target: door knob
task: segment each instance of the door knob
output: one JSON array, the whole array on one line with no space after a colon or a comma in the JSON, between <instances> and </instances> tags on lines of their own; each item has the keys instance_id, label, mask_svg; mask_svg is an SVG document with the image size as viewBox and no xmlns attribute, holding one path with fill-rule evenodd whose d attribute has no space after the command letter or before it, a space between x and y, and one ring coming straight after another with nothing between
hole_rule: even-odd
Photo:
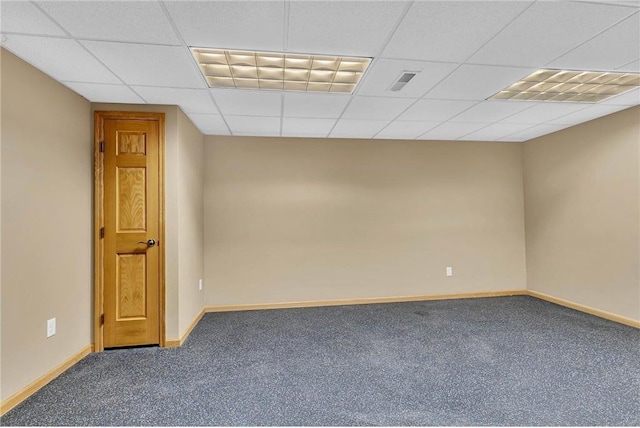
<instances>
[{"instance_id":1,"label":"door knob","mask_svg":"<svg viewBox=\"0 0 640 428\"><path fill-rule=\"evenodd\" d=\"M144 244L148 246L146 247L152 247L156 245L156 241L154 239L150 239L147 241L141 241L137 243L140 244Z\"/></svg>"}]
</instances>

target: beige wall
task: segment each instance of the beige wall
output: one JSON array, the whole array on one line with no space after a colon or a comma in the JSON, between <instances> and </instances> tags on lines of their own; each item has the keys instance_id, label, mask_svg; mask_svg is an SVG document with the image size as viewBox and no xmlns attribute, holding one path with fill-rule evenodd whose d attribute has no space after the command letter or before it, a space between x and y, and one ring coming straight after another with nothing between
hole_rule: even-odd
<instances>
[{"instance_id":1,"label":"beige wall","mask_svg":"<svg viewBox=\"0 0 640 428\"><path fill-rule=\"evenodd\" d=\"M353 298L443 294L525 289L524 219L521 145L501 143L279 138L205 137L205 276L207 305L247 304ZM445 266L453 266L454 277L445 277Z\"/></svg>"},{"instance_id":2,"label":"beige wall","mask_svg":"<svg viewBox=\"0 0 640 428\"><path fill-rule=\"evenodd\" d=\"M2 308L2 271L1 267L2 263L2 226L2 178L2 131L2 84L0 83L0 377L2 373ZM2 59L4 55L0 47L0 82L2 81ZM1 403L3 398L2 393L2 386L0 380L0 401Z\"/></svg>"},{"instance_id":3,"label":"beige wall","mask_svg":"<svg viewBox=\"0 0 640 428\"><path fill-rule=\"evenodd\" d=\"M526 240L528 285L529 289L640 321L640 120L640 106L524 143L524 157L526 212Z\"/></svg>"},{"instance_id":4,"label":"beige wall","mask_svg":"<svg viewBox=\"0 0 640 428\"><path fill-rule=\"evenodd\" d=\"M6 399L91 343L92 303L92 110L156 111L166 113L167 338L178 339L204 305L218 305L414 295L426 295L524 289L527 282L530 289L640 321L640 106L520 145L499 143L216 137L203 137L176 106L102 104L90 103L4 50L1 54L0 213L0 345L1 399ZM57 317L58 333L46 340L46 318ZM205 294L196 290L204 269ZM454 277L444 277L445 266L454 266ZM526 270L525 265L525 211L522 198L526 199Z\"/></svg>"},{"instance_id":5,"label":"beige wall","mask_svg":"<svg viewBox=\"0 0 640 428\"><path fill-rule=\"evenodd\" d=\"M92 342L92 266L93 110L108 110L162 112L166 115L166 240L167 300L166 323L168 339L178 339L202 308L202 293L197 290L198 280L203 277L202 166L203 136L176 106L105 104L90 104L86 100L6 51L0 57L2 76L1 130L2 150L0 159L2 259L1 285L1 400L6 399L84 348ZM46 319L57 317L57 335L46 340Z\"/></svg>"},{"instance_id":6,"label":"beige wall","mask_svg":"<svg viewBox=\"0 0 640 428\"><path fill-rule=\"evenodd\" d=\"M185 115L182 111L178 109L178 172L177 179L178 197L177 201L178 213L179 309L179 329L180 337L184 336L185 331L199 314L204 306L204 292L198 289L198 281L204 278L204 234L203 211L203 149L204 137Z\"/></svg>"},{"instance_id":7,"label":"beige wall","mask_svg":"<svg viewBox=\"0 0 640 428\"><path fill-rule=\"evenodd\" d=\"M86 100L6 51L1 50L2 136L1 179L2 187L1 228L2 280L1 383L1 396L3 400L17 392L91 343L92 283L92 135L90 121L90 105ZM57 318L57 335L46 339L46 319Z\"/></svg>"}]
</instances>

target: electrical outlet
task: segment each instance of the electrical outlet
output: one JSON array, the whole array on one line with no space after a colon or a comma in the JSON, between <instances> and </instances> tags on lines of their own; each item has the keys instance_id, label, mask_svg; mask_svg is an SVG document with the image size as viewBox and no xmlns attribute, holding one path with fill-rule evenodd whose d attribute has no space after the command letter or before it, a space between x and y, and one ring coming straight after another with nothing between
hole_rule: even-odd
<instances>
[{"instance_id":1,"label":"electrical outlet","mask_svg":"<svg viewBox=\"0 0 640 428\"><path fill-rule=\"evenodd\" d=\"M52 318L52 319L47 320L47 338L48 338L56 334L56 318Z\"/></svg>"},{"instance_id":2,"label":"electrical outlet","mask_svg":"<svg viewBox=\"0 0 640 428\"><path fill-rule=\"evenodd\" d=\"M202 291L203 289L203 279L199 279L199 291Z\"/></svg>"},{"instance_id":3,"label":"electrical outlet","mask_svg":"<svg viewBox=\"0 0 640 428\"><path fill-rule=\"evenodd\" d=\"M453 271L451 266L447 266L446 269L446 276L449 277L453 276Z\"/></svg>"}]
</instances>

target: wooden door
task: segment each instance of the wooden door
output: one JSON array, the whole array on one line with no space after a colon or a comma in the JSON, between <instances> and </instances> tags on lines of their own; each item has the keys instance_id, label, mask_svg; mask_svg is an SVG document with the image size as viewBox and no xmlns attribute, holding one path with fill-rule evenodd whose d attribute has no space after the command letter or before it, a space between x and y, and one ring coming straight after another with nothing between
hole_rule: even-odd
<instances>
[{"instance_id":1,"label":"wooden door","mask_svg":"<svg viewBox=\"0 0 640 428\"><path fill-rule=\"evenodd\" d=\"M103 302L103 348L124 346L160 344L161 290L161 259L160 246L165 244L161 240L160 145L160 121L107 117L101 119L103 138L103 216Z\"/></svg>"}]
</instances>

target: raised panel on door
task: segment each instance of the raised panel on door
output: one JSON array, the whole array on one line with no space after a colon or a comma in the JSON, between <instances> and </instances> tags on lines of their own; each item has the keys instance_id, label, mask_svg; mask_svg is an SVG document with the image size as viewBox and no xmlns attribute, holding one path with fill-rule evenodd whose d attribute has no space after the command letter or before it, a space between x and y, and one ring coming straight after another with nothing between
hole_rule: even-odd
<instances>
[{"instance_id":1,"label":"raised panel on door","mask_svg":"<svg viewBox=\"0 0 640 428\"><path fill-rule=\"evenodd\" d=\"M104 295L104 347L111 347L152 344L159 344L159 258L158 245L150 246L146 244L150 240L158 241L159 231L159 205L158 122L150 120L115 120L105 119L104 124Z\"/></svg>"},{"instance_id":2,"label":"raised panel on door","mask_svg":"<svg viewBox=\"0 0 640 428\"><path fill-rule=\"evenodd\" d=\"M141 167L129 168L126 167L117 169L116 182L116 207L117 205L116 217L117 232L146 232L146 167Z\"/></svg>"}]
</instances>

